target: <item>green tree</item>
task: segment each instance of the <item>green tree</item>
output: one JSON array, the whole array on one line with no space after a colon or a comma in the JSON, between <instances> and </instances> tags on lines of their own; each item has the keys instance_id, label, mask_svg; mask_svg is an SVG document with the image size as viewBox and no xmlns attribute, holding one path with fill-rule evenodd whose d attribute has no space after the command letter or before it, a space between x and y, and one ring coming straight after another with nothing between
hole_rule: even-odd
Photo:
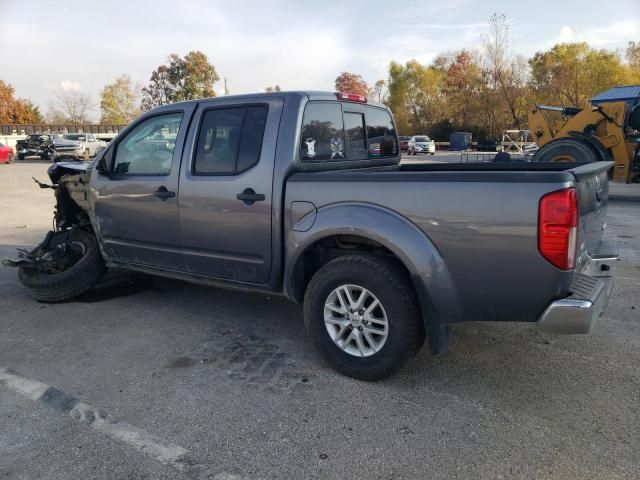
<instances>
[{"instance_id":1,"label":"green tree","mask_svg":"<svg viewBox=\"0 0 640 480\"><path fill-rule=\"evenodd\" d=\"M141 109L146 111L161 105L180 101L211 97L216 96L213 85L219 78L214 66L210 64L206 55L199 51L192 51L183 57L173 53L168 57L169 65L163 64L153 71L148 85L142 89L142 98Z\"/></svg>"},{"instance_id":2,"label":"green tree","mask_svg":"<svg viewBox=\"0 0 640 480\"><path fill-rule=\"evenodd\" d=\"M14 88L0 79L0 123L15 124L43 123L43 119L38 107L28 100L20 99L16 98L14 94Z\"/></svg>"},{"instance_id":3,"label":"green tree","mask_svg":"<svg viewBox=\"0 0 640 480\"><path fill-rule=\"evenodd\" d=\"M101 110L101 123L106 124L128 124L138 116L141 112L139 107L140 99L140 90L132 82L129 76L123 75L110 84L105 85L104 89L102 90L100 106Z\"/></svg>"},{"instance_id":4,"label":"green tree","mask_svg":"<svg viewBox=\"0 0 640 480\"><path fill-rule=\"evenodd\" d=\"M537 52L529 62L531 67L532 75L531 84L536 102L565 105L584 106L593 95L619 85L637 82L640 76L634 69L624 65L617 54L611 51L593 49L585 42L557 44L548 51Z\"/></svg>"},{"instance_id":5,"label":"green tree","mask_svg":"<svg viewBox=\"0 0 640 480\"><path fill-rule=\"evenodd\" d=\"M167 79L172 88L172 101L181 101L212 97L216 95L212 85L220 79L213 65L209 63L207 56L203 53L199 51L192 51L183 57L173 53L169 57L169 63L167 71Z\"/></svg>"},{"instance_id":6,"label":"green tree","mask_svg":"<svg viewBox=\"0 0 640 480\"><path fill-rule=\"evenodd\" d=\"M388 92L387 103L393 111L397 127L401 134L425 133L434 122L445 117L443 88L445 83L445 75L440 69L424 66L415 60L411 60L404 65L391 61L389 72Z\"/></svg>"}]
</instances>

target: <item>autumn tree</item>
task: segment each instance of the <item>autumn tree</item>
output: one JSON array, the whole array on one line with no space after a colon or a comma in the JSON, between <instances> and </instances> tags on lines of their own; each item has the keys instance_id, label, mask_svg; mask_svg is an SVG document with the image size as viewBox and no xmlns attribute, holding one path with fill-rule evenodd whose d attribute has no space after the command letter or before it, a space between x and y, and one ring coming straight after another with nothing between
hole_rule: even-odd
<instances>
[{"instance_id":1,"label":"autumn tree","mask_svg":"<svg viewBox=\"0 0 640 480\"><path fill-rule=\"evenodd\" d=\"M269 93L276 92L281 92L281 87L277 84L273 86L269 86L265 88L265 92Z\"/></svg>"},{"instance_id":2,"label":"autumn tree","mask_svg":"<svg viewBox=\"0 0 640 480\"><path fill-rule=\"evenodd\" d=\"M357 94L358 95L367 96L369 92L369 88L367 84L360 75L347 72L343 72L335 79L335 88L337 92Z\"/></svg>"},{"instance_id":3,"label":"autumn tree","mask_svg":"<svg viewBox=\"0 0 640 480\"><path fill-rule=\"evenodd\" d=\"M140 89L133 84L130 77L123 75L110 84L105 85L102 91L100 104L101 112L101 117L100 122L104 124L127 124L140 115Z\"/></svg>"},{"instance_id":4,"label":"autumn tree","mask_svg":"<svg viewBox=\"0 0 640 480\"><path fill-rule=\"evenodd\" d=\"M168 58L168 65L162 64L152 73L149 85L142 89L142 100L141 107L145 111L158 106L175 102L216 96L212 85L220 79L214 66L210 64L206 55L199 51L192 51L183 57L172 53Z\"/></svg>"},{"instance_id":5,"label":"autumn tree","mask_svg":"<svg viewBox=\"0 0 640 480\"><path fill-rule=\"evenodd\" d=\"M167 78L167 65L160 65L157 69L152 72L149 85L141 89L142 95L141 108L143 111L147 111L159 106L167 104L172 101L172 90Z\"/></svg>"},{"instance_id":6,"label":"autumn tree","mask_svg":"<svg viewBox=\"0 0 640 480\"><path fill-rule=\"evenodd\" d=\"M20 99L16 98L14 94L14 90L12 86L0 80L0 123L15 124L19 124L42 123L43 119L38 107L28 100Z\"/></svg>"},{"instance_id":7,"label":"autumn tree","mask_svg":"<svg viewBox=\"0 0 640 480\"><path fill-rule=\"evenodd\" d=\"M473 122L478 122L478 118L474 118L477 110L477 102L478 96L482 89L482 76L480 68L473 58L469 51L463 49L454 56L448 65L443 64L445 76L445 87L444 92L446 99L448 116L456 123L466 126Z\"/></svg>"},{"instance_id":8,"label":"autumn tree","mask_svg":"<svg viewBox=\"0 0 640 480\"><path fill-rule=\"evenodd\" d=\"M623 64L616 52L593 49L585 42L557 44L548 51L538 52L529 61L532 74L531 84L535 100L541 103L548 103L562 105L584 106L593 95L616 86L640 82L640 71Z\"/></svg>"}]
</instances>

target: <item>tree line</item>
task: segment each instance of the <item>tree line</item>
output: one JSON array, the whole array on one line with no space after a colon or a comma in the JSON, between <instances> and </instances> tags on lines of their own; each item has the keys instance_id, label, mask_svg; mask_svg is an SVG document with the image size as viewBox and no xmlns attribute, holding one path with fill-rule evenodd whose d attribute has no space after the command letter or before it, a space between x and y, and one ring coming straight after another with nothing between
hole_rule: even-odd
<instances>
[{"instance_id":1,"label":"tree line","mask_svg":"<svg viewBox=\"0 0 640 480\"><path fill-rule=\"evenodd\" d=\"M640 42L629 42L624 55L626 63L618 52L592 48L585 42L557 44L528 58L510 53L509 26L504 15L493 15L479 49L474 51L463 50L439 54L428 66L412 60L405 63L391 62L387 81L377 81L371 89L359 76L360 84L352 79L349 86L387 104L393 112L399 132L407 135L421 133L429 135L437 140L448 140L449 134L455 131L471 131L478 140L491 139L500 140L504 129L527 129L527 113L532 104L543 104L584 107L593 95L619 85L640 84ZM336 78L336 88L341 87L346 73Z\"/></svg>"},{"instance_id":2,"label":"tree line","mask_svg":"<svg viewBox=\"0 0 640 480\"><path fill-rule=\"evenodd\" d=\"M490 19L488 28L478 49L445 52L437 56L427 66L415 60L402 63L391 61L387 79L381 79L370 85L358 74L343 71L335 80L335 91L360 94L386 104L393 111L399 133L407 135L421 133L445 141L452 131L470 131L478 141L488 138L499 140L504 129L525 129L527 124L527 111L533 103L576 106L584 106L590 97L613 86L640 83L640 42L629 42L623 57L619 52L593 48L586 43L560 43L529 58L512 53L509 37L509 26L505 16L494 14ZM183 56L172 54L151 73L148 85L135 85L129 76L123 75L103 87L99 102L102 124L126 124L145 111L167 103L215 96L214 84L221 78L205 54L199 51L192 51ZM0 80L0 123L88 123L88 115L95 105L89 95L75 87L59 91L49 106L46 116L29 100L15 98L13 88ZM277 84L264 88L268 92L281 91L281 87ZM224 94L230 93L224 77Z\"/></svg>"}]
</instances>

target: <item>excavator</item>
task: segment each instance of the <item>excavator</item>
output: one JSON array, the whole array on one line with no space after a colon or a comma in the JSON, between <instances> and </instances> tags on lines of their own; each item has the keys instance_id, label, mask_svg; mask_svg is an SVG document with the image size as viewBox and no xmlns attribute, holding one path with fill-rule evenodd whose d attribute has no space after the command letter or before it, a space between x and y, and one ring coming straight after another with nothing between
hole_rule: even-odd
<instances>
[{"instance_id":1,"label":"excavator","mask_svg":"<svg viewBox=\"0 0 640 480\"><path fill-rule=\"evenodd\" d=\"M614 161L615 165L611 174L613 181L627 183L640 182L640 85L616 87L593 97L588 108L538 105L533 106L528 115L529 127L534 140L539 148L533 157L533 162L573 162ZM554 115L560 118L555 121L549 119Z\"/></svg>"}]
</instances>

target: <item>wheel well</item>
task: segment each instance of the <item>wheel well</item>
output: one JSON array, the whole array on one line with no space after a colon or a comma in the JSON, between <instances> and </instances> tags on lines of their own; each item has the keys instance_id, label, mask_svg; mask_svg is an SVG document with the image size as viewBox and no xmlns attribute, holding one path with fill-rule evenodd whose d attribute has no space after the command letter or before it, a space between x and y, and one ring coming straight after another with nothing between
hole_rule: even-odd
<instances>
[{"instance_id":1,"label":"wheel well","mask_svg":"<svg viewBox=\"0 0 640 480\"><path fill-rule=\"evenodd\" d=\"M399 258L390 250L380 243L365 237L355 235L343 234L323 238L308 246L298 259L293 271L291 283L291 292L294 299L298 302L302 302L308 284L315 273L324 265L330 261L341 256L357 253L365 253L393 260L403 271L410 281L412 288L414 288L409 271Z\"/></svg>"}]
</instances>

